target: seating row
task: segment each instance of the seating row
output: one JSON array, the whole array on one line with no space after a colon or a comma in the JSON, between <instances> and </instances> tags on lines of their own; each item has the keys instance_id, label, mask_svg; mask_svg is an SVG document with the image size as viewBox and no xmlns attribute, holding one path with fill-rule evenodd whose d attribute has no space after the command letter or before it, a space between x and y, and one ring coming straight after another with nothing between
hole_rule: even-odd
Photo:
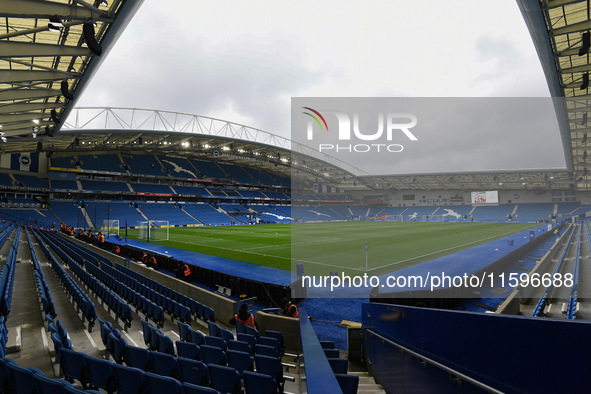
<instances>
[{"instance_id":1,"label":"seating row","mask_svg":"<svg viewBox=\"0 0 591 394\"><path fill-rule=\"evenodd\" d=\"M33 271L38 294L42 307L44 316L48 314L55 319L56 314L55 307L50 288L46 281L39 262L28 230L25 229L27 239L32 259Z\"/></svg>"},{"instance_id":2,"label":"seating row","mask_svg":"<svg viewBox=\"0 0 591 394\"><path fill-rule=\"evenodd\" d=\"M58 280L66 292L77 307L77 311L82 312L82 319L88 321L88 330L91 331L97 316L95 306L89 297L80 287L73 278L72 279L49 249L42 234L37 230L33 230L39 244L49 260L51 266Z\"/></svg>"},{"instance_id":3,"label":"seating row","mask_svg":"<svg viewBox=\"0 0 591 394\"><path fill-rule=\"evenodd\" d=\"M216 322L215 313L213 309L177 291L171 289L154 280L151 279L122 265L116 264L115 268L137 282L178 303L186 307L197 317L207 321Z\"/></svg>"},{"instance_id":4,"label":"seating row","mask_svg":"<svg viewBox=\"0 0 591 394\"><path fill-rule=\"evenodd\" d=\"M14 283L15 267L20 235L20 226L16 226L16 231L14 239L9 251L6 262L0 271L0 293L1 297L0 302L0 314L7 317L9 315L10 311L12 296L12 292ZM6 236L3 241L6 242L8 236Z\"/></svg>"},{"instance_id":5,"label":"seating row","mask_svg":"<svg viewBox=\"0 0 591 394\"><path fill-rule=\"evenodd\" d=\"M262 384L259 379L272 383L268 387L268 391L254 391L255 385L246 392L259 393L274 393L278 391L280 386L276 382L284 382L282 366L280 358L257 355L253 358L249 353L233 350L228 350L224 352L220 349L212 346L204 345L200 347L192 343L177 341L178 358L174 356L174 348L172 348L172 341L159 330L152 326L154 332L160 345L156 346L165 352L147 349L128 345L124 339L119 337L118 329L113 329L110 323L101 323L101 336L114 360L119 363L124 363L129 367L144 371L146 374L150 373L180 380L181 382L203 386L209 386L221 392L240 392L242 377L246 380L251 378L258 384ZM210 357L209 351L222 352L228 360L223 364ZM253 372L256 364L257 373L268 377L257 376L246 378L247 373ZM190 354L182 345L192 345L197 352ZM203 350L204 360L198 360L201 356ZM172 386L177 385L169 381Z\"/></svg>"}]
</instances>

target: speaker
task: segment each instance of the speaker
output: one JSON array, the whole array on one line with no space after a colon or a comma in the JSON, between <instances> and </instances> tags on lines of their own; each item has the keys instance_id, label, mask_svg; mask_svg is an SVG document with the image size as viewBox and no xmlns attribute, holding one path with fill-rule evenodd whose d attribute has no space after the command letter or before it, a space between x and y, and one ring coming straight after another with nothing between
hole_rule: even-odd
<instances>
[{"instance_id":1,"label":"speaker","mask_svg":"<svg viewBox=\"0 0 591 394\"><path fill-rule=\"evenodd\" d=\"M51 112L51 120L55 123L60 123L60 119L57 116L57 111L54 109L52 109Z\"/></svg>"},{"instance_id":2,"label":"speaker","mask_svg":"<svg viewBox=\"0 0 591 394\"><path fill-rule=\"evenodd\" d=\"M102 55L102 47L97 41L95 37L94 25L90 22L88 22L83 24L83 36L86 43L90 51L94 54L98 56Z\"/></svg>"},{"instance_id":3,"label":"speaker","mask_svg":"<svg viewBox=\"0 0 591 394\"><path fill-rule=\"evenodd\" d=\"M69 100L73 100L74 98L73 94L69 91L68 81L64 80L61 83L61 92L64 97Z\"/></svg>"},{"instance_id":4,"label":"speaker","mask_svg":"<svg viewBox=\"0 0 591 394\"><path fill-rule=\"evenodd\" d=\"M586 73L582 75L582 83L580 86L580 90L584 90L588 88L589 84L589 73Z\"/></svg>"},{"instance_id":5,"label":"speaker","mask_svg":"<svg viewBox=\"0 0 591 394\"><path fill-rule=\"evenodd\" d=\"M588 53L591 48L591 33L588 31L582 34L582 45L580 49L579 50L579 56L582 56Z\"/></svg>"}]
</instances>

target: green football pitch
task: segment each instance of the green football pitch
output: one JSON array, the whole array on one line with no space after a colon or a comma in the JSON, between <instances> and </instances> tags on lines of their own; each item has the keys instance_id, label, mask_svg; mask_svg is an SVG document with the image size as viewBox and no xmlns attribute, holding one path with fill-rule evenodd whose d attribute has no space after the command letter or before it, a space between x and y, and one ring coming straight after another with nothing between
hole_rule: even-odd
<instances>
[{"instance_id":1,"label":"green football pitch","mask_svg":"<svg viewBox=\"0 0 591 394\"><path fill-rule=\"evenodd\" d=\"M190 251L288 270L294 269L297 263L303 262L307 274L325 275L332 271L364 272L367 264L369 274L378 275L396 270L482 244L536 226L530 223L453 223L399 222L329 222L285 225L231 226L179 228L170 228L169 241L151 241L154 243ZM368 248L366 261L366 243Z\"/></svg>"}]
</instances>

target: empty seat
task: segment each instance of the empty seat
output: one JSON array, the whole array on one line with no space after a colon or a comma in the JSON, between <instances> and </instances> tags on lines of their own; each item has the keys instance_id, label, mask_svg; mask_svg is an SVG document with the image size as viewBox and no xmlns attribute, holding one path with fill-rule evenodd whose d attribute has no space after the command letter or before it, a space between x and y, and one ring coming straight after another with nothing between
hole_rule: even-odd
<instances>
[{"instance_id":1,"label":"empty seat","mask_svg":"<svg viewBox=\"0 0 591 394\"><path fill-rule=\"evenodd\" d=\"M257 338L255 336L248 334L237 333L237 340L249 343L250 347L254 349L254 347L258 342Z\"/></svg>"},{"instance_id":2,"label":"empty seat","mask_svg":"<svg viewBox=\"0 0 591 394\"><path fill-rule=\"evenodd\" d=\"M347 359L335 358L327 358L332 369L335 374L347 374L348 372L348 361Z\"/></svg>"},{"instance_id":3,"label":"empty seat","mask_svg":"<svg viewBox=\"0 0 591 394\"><path fill-rule=\"evenodd\" d=\"M158 338L158 343L157 350L162 353L165 353L170 355L174 355L174 344L171 338L165 335L159 330L155 332Z\"/></svg>"},{"instance_id":4,"label":"empty seat","mask_svg":"<svg viewBox=\"0 0 591 394\"><path fill-rule=\"evenodd\" d=\"M274 338L278 340L279 340L281 348L281 353L284 353L285 349L285 343L283 334L281 332L272 330L266 330L265 332L265 336L268 337Z\"/></svg>"},{"instance_id":5,"label":"empty seat","mask_svg":"<svg viewBox=\"0 0 591 394\"><path fill-rule=\"evenodd\" d=\"M221 348L207 345L202 345L200 348L202 357L202 361L209 366L209 365L214 364L227 366L227 362L225 352Z\"/></svg>"},{"instance_id":6,"label":"empty seat","mask_svg":"<svg viewBox=\"0 0 591 394\"><path fill-rule=\"evenodd\" d=\"M142 319L140 319L140 320L142 324L142 330L144 341L147 347L148 345L149 347L151 340L151 328L155 329L154 325Z\"/></svg>"},{"instance_id":7,"label":"empty seat","mask_svg":"<svg viewBox=\"0 0 591 394\"><path fill-rule=\"evenodd\" d=\"M122 363L125 357L127 342L124 338L122 338L120 333L118 329L115 329L109 333L108 338L108 347L109 352L113 358L116 363Z\"/></svg>"},{"instance_id":8,"label":"empty seat","mask_svg":"<svg viewBox=\"0 0 591 394\"><path fill-rule=\"evenodd\" d=\"M272 376L275 380L278 386L282 391L285 381L283 374L283 369L280 358L265 356L266 355L255 354L255 358L256 372L263 374Z\"/></svg>"},{"instance_id":9,"label":"empty seat","mask_svg":"<svg viewBox=\"0 0 591 394\"><path fill-rule=\"evenodd\" d=\"M207 366L202 362L196 360L188 359L182 357L178 357L177 362L181 381L198 385L205 385L209 384L209 374Z\"/></svg>"},{"instance_id":10,"label":"empty seat","mask_svg":"<svg viewBox=\"0 0 591 394\"><path fill-rule=\"evenodd\" d=\"M83 386L85 389L88 379L85 354L68 349L62 348L60 350L60 361L61 371L67 380L71 381L78 380Z\"/></svg>"},{"instance_id":11,"label":"empty seat","mask_svg":"<svg viewBox=\"0 0 591 394\"><path fill-rule=\"evenodd\" d=\"M208 367L210 376L211 383L211 387L223 393L227 393L238 394L241 392L241 380L240 375L234 368L217 365L211 365Z\"/></svg>"},{"instance_id":12,"label":"empty seat","mask_svg":"<svg viewBox=\"0 0 591 394\"><path fill-rule=\"evenodd\" d=\"M269 375L262 374L254 372L244 371L242 377L243 377L246 394L273 394L278 393L278 387L275 379Z\"/></svg>"},{"instance_id":13,"label":"empty seat","mask_svg":"<svg viewBox=\"0 0 591 394\"><path fill-rule=\"evenodd\" d=\"M219 327L220 337L225 341L233 340L235 339L234 335L232 331L221 327Z\"/></svg>"},{"instance_id":14,"label":"empty seat","mask_svg":"<svg viewBox=\"0 0 591 394\"><path fill-rule=\"evenodd\" d=\"M144 371L148 369L150 364L150 351L146 349L132 346L127 347L127 358L126 363L128 366L138 368Z\"/></svg>"},{"instance_id":15,"label":"empty seat","mask_svg":"<svg viewBox=\"0 0 591 394\"><path fill-rule=\"evenodd\" d=\"M34 374L35 383L37 387L37 394L64 394L66 387L74 388L70 383L64 380L60 379L55 379L49 378L44 375L40 374ZM17 386L16 392L20 393L20 387Z\"/></svg>"},{"instance_id":16,"label":"empty seat","mask_svg":"<svg viewBox=\"0 0 591 394\"><path fill-rule=\"evenodd\" d=\"M116 388L116 382L113 371L113 363L107 360L86 356L85 362L87 367L88 375L88 381L90 385L106 390L109 393L113 393Z\"/></svg>"},{"instance_id":17,"label":"empty seat","mask_svg":"<svg viewBox=\"0 0 591 394\"><path fill-rule=\"evenodd\" d=\"M281 344L279 340L275 338L263 336L259 336L259 344L267 346L270 346L275 348L280 356L282 355L282 348Z\"/></svg>"},{"instance_id":18,"label":"empty seat","mask_svg":"<svg viewBox=\"0 0 591 394\"><path fill-rule=\"evenodd\" d=\"M177 355L178 357L182 357L197 360L201 360L201 352L199 346L191 342L176 341Z\"/></svg>"},{"instance_id":19,"label":"empty seat","mask_svg":"<svg viewBox=\"0 0 591 394\"><path fill-rule=\"evenodd\" d=\"M191 341L190 326L189 324L184 323L180 321L176 321L179 329L179 334L181 341Z\"/></svg>"},{"instance_id":20,"label":"empty seat","mask_svg":"<svg viewBox=\"0 0 591 394\"><path fill-rule=\"evenodd\" d=\"M257 329L254 328L247 325L245 325L245 329L247 334L252 335L258 340L260 336L260 335Z\"/></svg>"},{"instance_id":21,"label":"empty seat","mask_svg":"<svg viewBox=\"0 0 591 394\"><path fill-rule=\"evenodd\" d=\"M177 361L175 357L169 354L154 351L150 351L150 355L151 371L159 375L168 376L176 378L178 375L178 370Z\"/></svg>"},{"instance_id":22,"label":"empty seat","mask_svg":"<svg viewBox=\"0 0 591 394\"><path fill-rule=\"evenodd\" d=\"M183 383L183 387L184 391L185 394L220 394L218 391L212 388L196 385L189 383Z\"/></svg>"},{"instance_id":23,"label":"empty seat","mask_svg":"<svg viewBox=\"0 0 591 394\"><path fill-rule=\"evenodd\" d=\"M117 385L117 394L141 394L145 390L143 390L145 378L145 372L137 368L129 367L117 364L113 364L113 369Z\"/></svg>"},{"instance_id":24,"label":"empty seat","mask_svg":"<svg viewBox=\"0 0 591 394\"><path fill-rule=\"evenodd\" d=\"M320 341L320 344L323 349L335 349L335 345L333 341Z\"/></svg>"},{"instance_id":25,"label":"empty seat","mask_svg":"<svg viewBox=\"0 0 591 394\"><path fill-rule=\"evenodd\" d=\"M253 367L254 361L253 357L248 353L234 350L227 350L226 355L229 366L237 370L241 375L245 371L253 371L254 369Z\"/></svg>"},{"instance_id":26,"label":"empty seat","mask_svg":"<svg viewBox=\"0 0 591 394\"><path fill-rule=\"evenodd\" d=\"M232 350L236 350L248 353L248 354L252 355L252 348L247 342L232 340L233 341L228 341L228 348Z\"/></svg>"},{"instance_id":27,"label":"empty seat","mask_svg":"<svg viewBox=\"0 0 591 394\"><path fill-rule=\"evenodd\" d=\"M22 394L36 394L37 390L37 386L35 380L35 375L44 375L41 371L33 369L29 369L21 367L15 364L9 363L7 366L10 372L10 380L9 385L15 393Z\"/></svg>"},{"instance_id":28,"label":"empty seat","mask_svg":"<svg viewBox=\"0 0 591 394\"><path fill-rule=\"evenodd\" d=\"M340 357L340 353L338 349L324 349L324 352L327 358L338 358Z\"/></svg>"},{"instance_id":29,"label":"empty seat","mask_svg":"<svg viewBox=\"0 0 591 394\"><path fill-rule=\"evenodd\" d=\"M184 394L183 387L181 383L177 380L173 378L167 376L163 376L147 372L146 371L145 376L145 385L147 389L148 393L159 393L180 394Z\"/></svg>"},{"instance_id":30,"label":"empty seat","mask_svg":"<svg viewBox=\"0 0 591 394\"><path fill-rule=\"evenodd\" d=\"M220 335L220 327L215 323L211 321L209 321L207 322L209 330L209 335L215 337L219 337Z\"/></svg>"},{"instance_id":31,"label":"empty seat","mask_svg":"<svg viewBox=\"0 0 591 394\"><path fill-rule=\"evenodd\" d=\"M199 346L206 343L205 342L205 334L198 330L194 330L190 327L190 341L194 343Z\"/></svg>"},{"instance_id":32,"label":"empty seat","mask_svg":"<svg viewBox=\"0 0 591 394\"><path fill-rule=\"evenodd\" d=\"M271 357L279 358L279 353L277 349L275 347L258 344L254 346L254 353Z\"/></svg>"},{"instance_id":33,"label":"empty seat","mask_svg":"<svg viewBox=\"0 0 591 394\"><path fill-rule=\"evenodd\" d=\"M227 344L225 340L220 337L209 336L205 336L205 344L211 346L219 347L221 349L225 351L227 348Z\"/></svg>"},{"instance_id":34,"label":"empty seat","mask_svg":"<svg viewBox=\"0 0 591 394\"><path fill-rule=\"evenodd\" d=\"M344 394L356 394L358 389L359 383L359 376L355 375L335 374L335 376L343 393Z\"/></svg>"}]
</instances>

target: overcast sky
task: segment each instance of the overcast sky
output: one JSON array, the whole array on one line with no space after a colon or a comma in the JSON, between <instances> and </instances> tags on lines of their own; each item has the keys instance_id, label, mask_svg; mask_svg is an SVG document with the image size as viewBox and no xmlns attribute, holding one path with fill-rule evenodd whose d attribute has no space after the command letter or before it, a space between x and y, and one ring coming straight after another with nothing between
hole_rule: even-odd
<instances>
[{"instance_id":1,"label":"overcast sky","mask_svg":"<svg viewBox=\"0 0 591 394\"><path fill-rule=\"evenodd\" d=\"M120 37L79 101L77 106L115 106L158 109L192 113L241 123L290 138L290 97L389 97L549 97L547 85L530 36L515 0L486 1L482 0L344 1L300 1L254 0L246 2L231 1L171 0L166 2L146 0Z\"/></svg>"}]
</instances>

